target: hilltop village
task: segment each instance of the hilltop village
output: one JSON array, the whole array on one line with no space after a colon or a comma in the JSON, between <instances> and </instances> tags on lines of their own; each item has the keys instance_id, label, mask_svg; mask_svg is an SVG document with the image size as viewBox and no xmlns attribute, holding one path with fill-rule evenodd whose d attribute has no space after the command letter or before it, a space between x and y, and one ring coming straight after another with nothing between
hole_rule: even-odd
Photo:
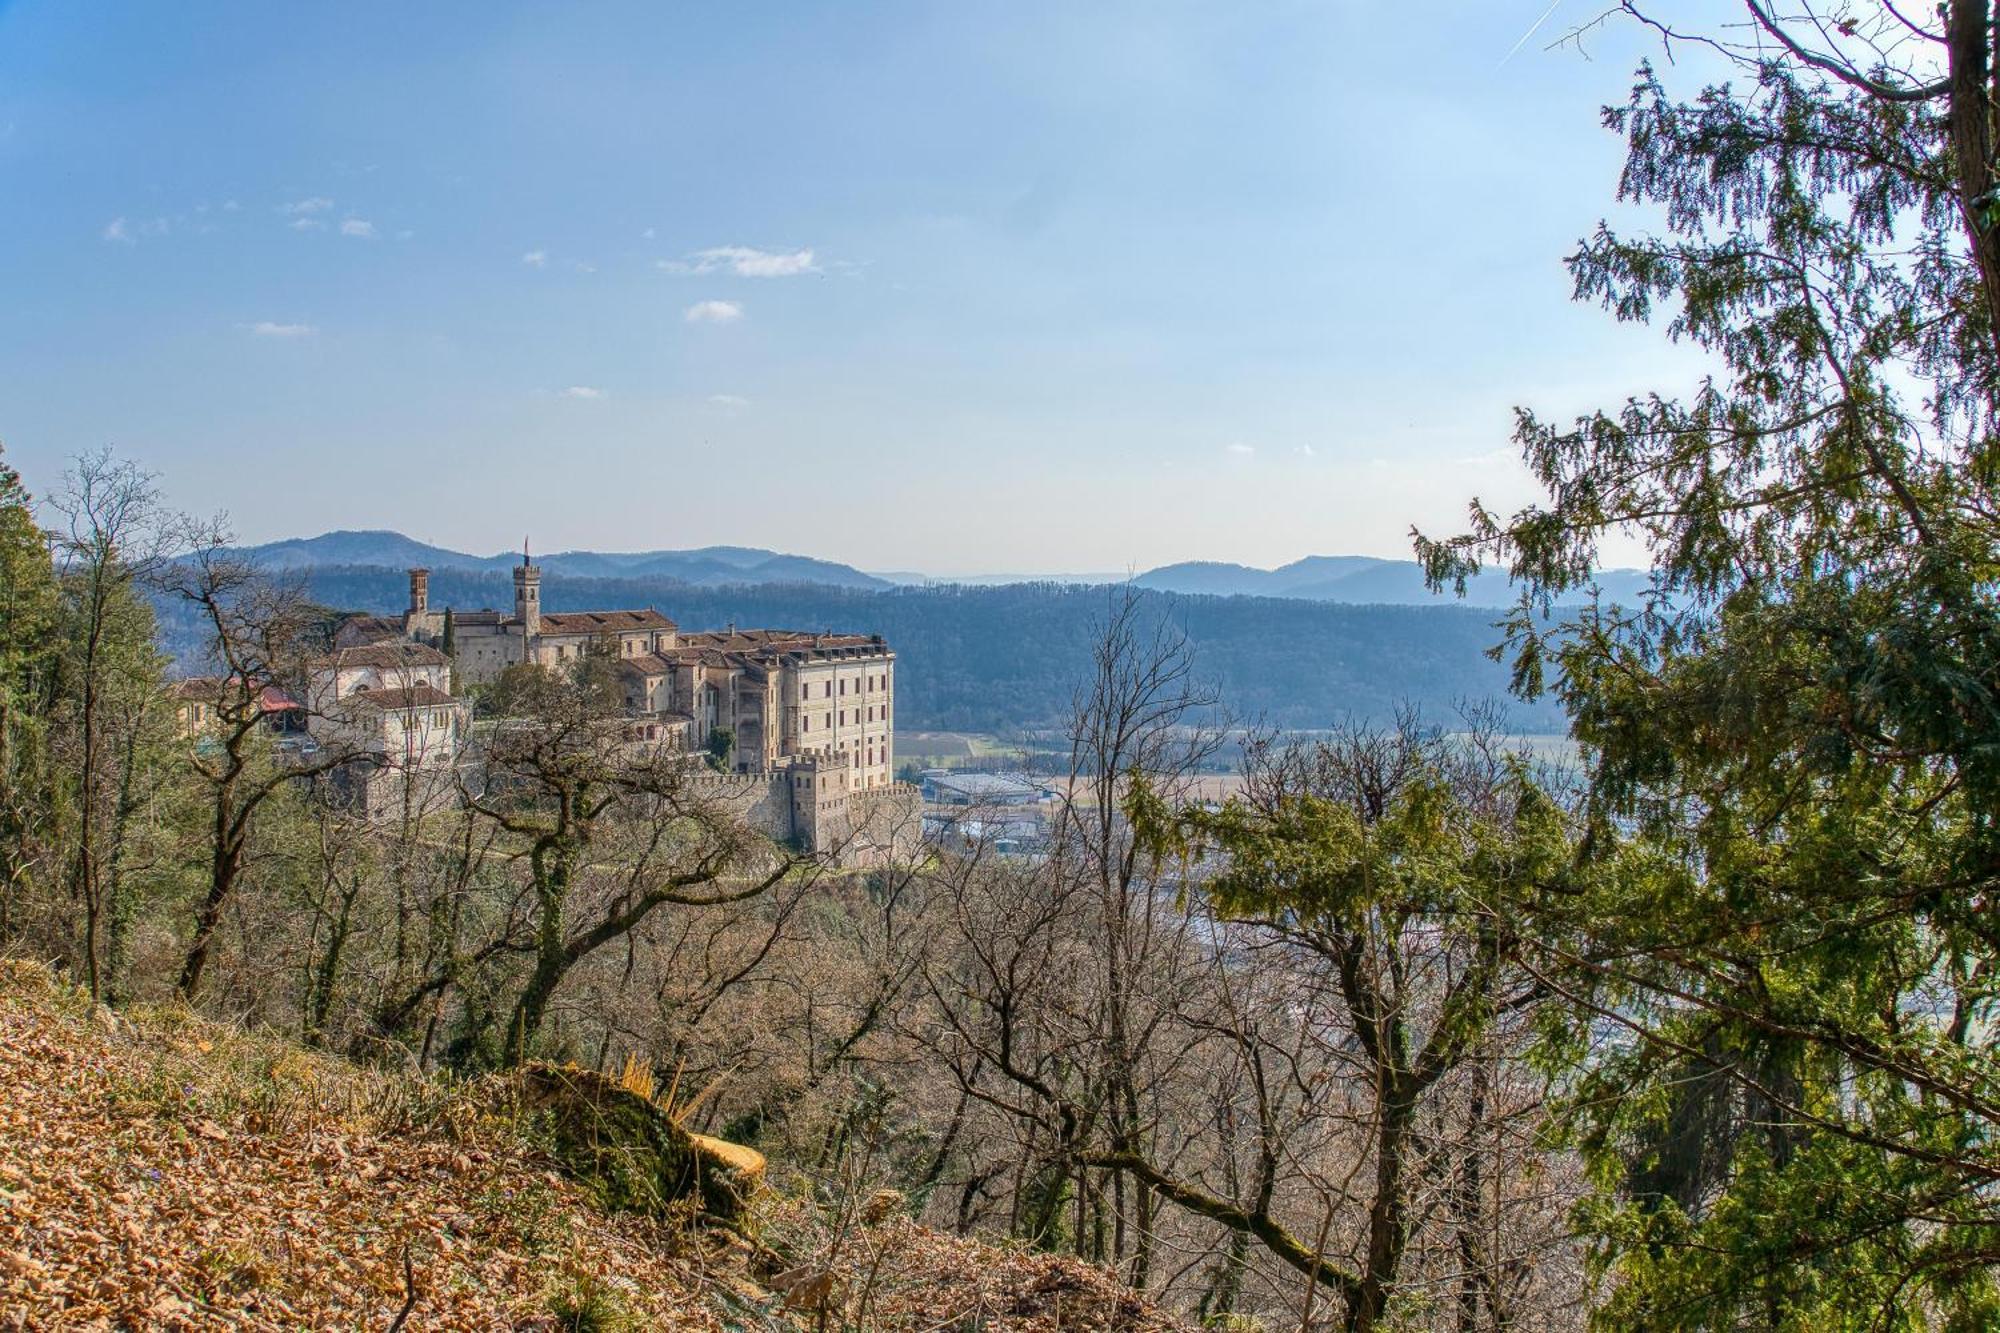
<instances>
[{"instance_id":1,"label":"hilltop village","mask_svg":"<svg viewBox=\"0 0 2000 1333\"><path fill-rule=\"evenodd\" d=\"M732 806L760 831L809 851L840 852L847 861L877 861L905 851L917 835L920 793L894 781L894 654L880 636L729 627L713 632L686 632L656 609L545 613L541 608L541 571L525 553L513 572L513 610L433 608L427 569L409 570L409 604L401 616L349 615L337 623L331 652L307 664L303 701L267 700L274 728L295 732L293 747L332 748L357 757L328 775L339 796L376 818L433 807L456 794L459 773L479 747L466 690L494 684L510 668L528 664L560 670L595 654L613 659L624 706L623 748L635 757L685 757L693 793ZM190 680L178 687L184 729L200 726L214 681Z\"/></svg>"}]
</instances>

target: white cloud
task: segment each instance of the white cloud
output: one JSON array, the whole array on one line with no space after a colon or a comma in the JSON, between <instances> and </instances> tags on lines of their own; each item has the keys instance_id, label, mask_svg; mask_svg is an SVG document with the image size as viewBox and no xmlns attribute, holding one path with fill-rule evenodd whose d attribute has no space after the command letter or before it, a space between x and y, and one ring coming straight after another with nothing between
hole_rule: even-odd
<instances>
[{"instance_id":1,"label":"white cloud","mask_svg":"<svg viewBox=\"0 0 2000 1333\"><path fill-rule=\"evenodd\" d=\"M284 323L269 321L260 321L250 326L253 335L258 337L291 339L314 336L320 331L316 326L304 323Z\"/></svg>"},{"instance_id":2,"label":"white cloud","mask_svg":"<svg viewBox=\"0 0 2000 1333\"><path fill-rule=\"evenodd\" d=\"M704 300L688 307L684 313L685 320L690 323L729 323L742 319L744 311L739 303L721 300Z\"/></svg>"},{"instance_id":3,"label":"white cloud","mask_svg":"<svg viewBox=\"0 0 2000 1333\"><path fill-rule=\"evenodd\" d=\"M648 227L642 231L641 235L642 239L648 240L652 240L656 238L656 229L652 227Z\"/></svg>"},{"instance_id":4,"label":"white cloud","mask_svg":"<svg viewBox=\"0 0 2000 1333\"><path fill-rule=\"evenodd\" d=\"M351 217L342 221L339 228L341 235L362 239L377 239L377 231L373 224L367 220Z\"/></svg>"},{"instance_id":5,"label":"white cloud","mask_svg":"<svg viewBox=\"0 0 2000 1333\"><path fill-rule=\"evenodd\" d=\"M333 208L333 200L325 197L315 196L294 201L282 206L281 211L295 216L321 213Z\"/></svg>"},{"instance_id":6,"label":"white cloud","mask_svg":"<svg viewBox=\"0 0 2000 1333\"><path fill-rule=\"evenodd\" d=\"M324 224L316 218L308 217L297 217L290 224L291 228L298 231L304 231L319 230L324 228Z\"/></svg>"},{"instance_id":7,"label":"white cloud","mask_svg":"<svg viewBox=\"0 0 2000 1333\"><path fill-rule=\"evenodd\" d=\"M587 261L578 260L572 262L572 269L581 274L594 274L597 270L596 265Z\"/></svg>"},{"instance_id":8,"label":"white cloud","mask_svg":"<svg viewBox=\"0 0 2000 1333\"><path fill-rule=\"evenodd\" d=\"M1246 457L1255 454L1254 446L1239 441L1228 443L1225 451L1233 455Z\"/></svg>"},{"instance_id":9,"label":"white cloud","mask_svg":"<svg viewBox=\"0 0 2000 1333\"><path fill-rule=\"evenodd\" d=\"M134 222L120 215L104 227L100 233L102 239L108 242L127 244L135 244L138 239L168 236L173 224L164 216Z\"/></svg>"},{"instance_id":10,"label":"white cloud","mask_svg":"<svg viewBox=\"0 0 2000 1333\"><path fill-rule=\"evenodd\" d=\"M598 400L604 397L603 391L595 387L577 385L568 387L561 391L562 396L573 399L584 400Z\"/></svg>"},{"instance_id":11,"label":"white cloud","mask_svg":"<svg viewBox=\"0 0 2000 1333\"><path fill-rule=\"evenodd\" d=\"M1311 458L1316 456L1316 452L1312 445L1308 444L1302 444L1295 447L1293 451L1297 456Z\"/></svg>"},{"instance_id":12,"label":"white cloud","mask_svg":"<svg viewBox=\"0 0 2000 1333\"><path fill-rule=\"evenodd\" d=\"M747 407L751 404L748 398L732 394L712 394L707 400L710 405L730 410L739 410Z\"/></svg>"},{"instance_id":13,"label":"white cloud","mask_svg":"<svg viewBox=\"0 0 2000 1333\"><path fill-rule=\"evenodd\" d=\"M542 268L546 266L547 260L547 253L542 250L535 250L521 254L521 263L527 266L535 268Z\"/></svg>"},{"instance_id":14,"label":"white cloud","mask_svg":"<svg viewBox=\"0 0 2000 1333\"><path fill-rule=\"evenodd\" d=\"M702 275L728 271L736 276L763 278L795 276L819 271L813 249L807 248L786 252L771 252L745 246L722 246L697 251L684 260L660 261L657 266L664 272Z\"/></svg>"},{"instance_id":15,"label":"white cloud","mask_svg":"<svg viewBox=\"0 0 2000 1333\"><path fill-rule=\"evenodd\" d=\"M239 211L240 205L238 201L234 199L230 199L225 201L222 207L223 211L230 212L234 212Z\"/></svg>"}]
</instances>

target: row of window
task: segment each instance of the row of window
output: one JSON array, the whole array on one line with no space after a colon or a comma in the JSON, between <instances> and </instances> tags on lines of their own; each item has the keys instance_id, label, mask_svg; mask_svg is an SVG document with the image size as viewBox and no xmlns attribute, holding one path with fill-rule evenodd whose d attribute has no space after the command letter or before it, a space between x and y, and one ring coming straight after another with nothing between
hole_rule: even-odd
<instances>
[{"instance_id":1,"label":"row of window","mask_svg":"<svg viewBox=\"0 0 2000 1333\"><path fill-rule=\"evenodd\" d=\"M866 722L889 721L889 709L888 705L870 706L866 711ZM800 718L800 732L810 732L812 720L811 715L802 714ZM848 726L848 710L840 710L837 715L838 719L836 726ZM864 720L861 715L864 710L856 709L855 725L860 725Z\"/></svg>"},{"instance_id":2,"label":"row of window","mask_svg":"<svg viewBox=\"0 0 2000 1333\"><path fill-rule=\"evenodd\" d=\"M883 673L864 677L857 685L855 693L862 694L887 688L887 674ZM834 697L835 687L834 680L823 681L823 697L828 698ZM810 701L810 682L803 682L801 686L801 701ZM838 681L840 696L848 695L848 680L843 678Z\"/></svg>"}]
</instances>

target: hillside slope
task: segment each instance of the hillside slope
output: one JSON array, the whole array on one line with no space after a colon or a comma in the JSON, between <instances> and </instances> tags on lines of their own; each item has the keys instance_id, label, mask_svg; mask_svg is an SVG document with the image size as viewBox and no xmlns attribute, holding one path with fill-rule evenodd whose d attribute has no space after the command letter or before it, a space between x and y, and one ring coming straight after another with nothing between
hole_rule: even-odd
<instances>
[{"instance_id":1,"label":"hillside slope","mask_svg":"<svg viewBox=\"0 0 2000 1333\"><path fill-rule=\"evenodd\" d=\"M583 1187L562 1177L481 1103L482 1085L454 1087L379 1074L168 1010L116 1018L59 984L39 965L0 961L0 1329L595 1328L809 1328L825 1317L893 1329L964 1325L996 1330L1073 1326L1146 1330L1172 1327L1100 1271L1079 1263L937 1234L898 1218L848 1233L828 1251L790 1255L813 1281L788 1283L762 1272L741 1240L598 1211ZM762 1225L776 1243L811 1232L795 1216L810 1205L777 1199Z\"/></svg>"}]
</instances>

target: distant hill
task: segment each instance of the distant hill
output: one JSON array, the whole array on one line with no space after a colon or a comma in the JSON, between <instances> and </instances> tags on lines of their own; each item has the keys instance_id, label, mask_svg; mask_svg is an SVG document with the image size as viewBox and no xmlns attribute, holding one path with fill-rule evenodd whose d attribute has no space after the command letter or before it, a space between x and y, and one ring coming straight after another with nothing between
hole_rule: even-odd
<instances>
[{"instance_id":1,"label":"distant hill","mask_svg":"<svg viewBox=\"0 0 2000 1333\"><path fill-rule=\"evenodd\" d=\"M691 550L664 550L630 553L562 552L534 557L546 574L585 577L664 577L697 586L719 586L731 584L812 583L851 588L887 588L891 583L843 564L755 548L715 546ZM521 559L516 551L481 557L424 543L390 530L333 531L316 537L284 540L240 549L240 553L269 568L302 569L338 566L369 566L402 569L419 565L434 570L503 571Z\"/></svg>"},{"instance_id":2,"label":"distant hill","mask_svg":"<svg viewBox=\"0 0 2000 1333\"><path fill-rule=\"evenodd\" d=\"M543 605L548 611L655 607L692 631L735 625L882 633L898 655L898 724L911 729L1004 733L1058 726L1064 722L1113 592L1105 587L1040 583L993 587L943 586L870 590L798 582L699 586L654 576L589 578L551 573L544 578ZM1385 721L1408 702L1443 720L1463 701L1502 700L1511 727L1521 732L1560 733L1565 721L1553 703L1506 700L1507 672L1483 654L1498 638L1493 612L1461 606L1340 605L1297 599L1148 593L1147 602L1184 629L1195 651L1197 671L1219 686L1232 713L1289 728L1327 727L1351 720ZM300 571L314 599L335 608L391 613L405 605L408 585L398 567L311 567ZM432 606L504 608L512 604L507 572L433 565ZM194 627L180 608L161 604L162 626L170 649L187 659L195 646Z\"/></svg>"},{"instance_id":3,"label":"distant hill","mask_svg":"<svg viewBox=\"0 0 2000 1333\"><path fill-rule=\"evenodd\" d=\"M1429 592L1417 562L1360 556L1313 556L1270 570L1223 562L1185 562L1152 569L1131 580L1140 587L1166 592L1227 596L1272 597L1359 605L1462 606L1491 608L1512 605L1518 593L1503 571L1488 571L1469 581L1465 599ZM1631 602L1648 586L1648 575L1636 569L1601 572L1595 583L1610 599ZM1572 600L1584 600L1580 592Z\"/></svg>"},{"instance_id":4,"label":"distant hill","mask_svg":"<svg viewBox=\"0 0 2000 1333\"><path fill-rule=\"evenodd\" d=\"M869 573L841 563L757 548L721 545L692 549L621 553L572 551L535 556L546 575L598 579L664 579L695 587L801 584L868 590L937 585L987 587L1017 584L1106 585L1128 582L1121 574L1001 574L943 577L905 570ZM1489 572L1471 580L1464 600L1428 592L1416 562L1367 556L1309 556L1271 570L1226 562L1190 561L1158 567L1128 579L1142 589L1187 595L1263 597L1363 605L1502 607L1513 604L1516 595L1504 572ZM335 532L241 548L243 554L270 568L370 567L503 572L520 560L517 551L481 556L438 547L386 529ZM1614 600L1633 601L1648 584L1644 571L1616 570L1599 574L1596 585Z\"/></svg>"}]
</instances>

